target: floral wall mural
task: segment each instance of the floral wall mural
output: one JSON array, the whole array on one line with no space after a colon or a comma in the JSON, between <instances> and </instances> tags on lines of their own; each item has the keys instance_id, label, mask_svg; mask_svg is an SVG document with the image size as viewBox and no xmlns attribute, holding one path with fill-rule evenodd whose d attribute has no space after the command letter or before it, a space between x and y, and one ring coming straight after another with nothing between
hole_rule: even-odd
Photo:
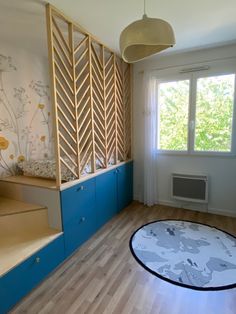
<instances>
[{"instance_id":1,"label":"floral wall mural","mask_svg":"<svg viewBox=\"0 0 236 314\"><path fill-rule=\"evenodd\" d=\"M18 161L37 159L53 159L53 145L51 115L51 111L49 93L47 59L32 55L28 52L21 50L17 50L12 47L4 50L4 52L0 52L0 176L14 175L17 171L16 165Z\"/></svg>"}]
</instances>

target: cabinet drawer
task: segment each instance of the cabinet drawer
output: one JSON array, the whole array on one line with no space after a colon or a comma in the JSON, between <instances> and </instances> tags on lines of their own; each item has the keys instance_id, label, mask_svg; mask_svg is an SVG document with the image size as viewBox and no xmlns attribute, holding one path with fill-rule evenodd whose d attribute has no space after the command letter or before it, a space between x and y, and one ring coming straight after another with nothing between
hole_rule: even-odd
<instances>
[{"instance_id":1,"label":"cabinet drawer","mask_svg":"<svg viewBox=\"0 0 236 314\"><path fill-rule=\"evenodd\" d=\"M63 220L63 224L64 228L68 224L76 217L80 214L77 213L79 209L85 209L83 208L89 209L94 207L95 205L95 179L91 179L84 182L65 190L61 192L61 200Z\"/></svg>"},{"instance_id":2,"label":"cabinet drawer","mask_svg":"<svg viewBox=\"0 0 236 314\"><path fill-rule=\"evenodd\" d=\"M96 232L97 228L97 215L95 210L95 206L91 206L87 208L79 208L76 213L76 214L73 219L69 223L65 225L64 230L65 249L67 257L70 254L87 240Z\"/></svg>"},{"instance_id":3,"label":"cabinet drawer","mask_svg":"<svg viewBox=\"0 0 236 314\"><path fill-rule=\"evenodd\" d=\"M9 272L4 276L0 280L0 296L1 300L0 305L0 314L5 313L12 307L34 287L57 266L63 261L64 257L64 249L63 234L56 239L45 247L33 255Z\"/></svg>"}]
</instances>

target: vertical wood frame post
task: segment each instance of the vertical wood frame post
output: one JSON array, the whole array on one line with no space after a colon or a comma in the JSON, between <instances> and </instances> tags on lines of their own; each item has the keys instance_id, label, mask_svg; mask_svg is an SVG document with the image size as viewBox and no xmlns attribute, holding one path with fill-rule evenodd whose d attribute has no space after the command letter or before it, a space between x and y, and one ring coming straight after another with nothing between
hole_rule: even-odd
<instances>
[{"instance_id":1,"label":"vertical wood frame post","mask_svg":"<svg viewBox=\"0 0 236 314\"><path fill-rule=\"evenodd\" d=\"M118 150L117 145L118 147L117 134L117 94L116 77L116 55L114 55L114 84L115 82L114 87L114 93L115 109L115 164L119 163L118 162Z\"/></svg>"},{"instance_id":2,"label":"vertical wood frame post","mask_svg":"<svg viewBox=\"0 0 236 314\"><path fill-rule=\"evenodd\" d=\"M72 71L73 79L73 90L74 96L75 116L75 123L76 135L77 151L76 149L77 157L77 173L79 179L80 177L80 163L79 144L79 140L78 121L78 114L77 95L76 81L75 68L75 54L74 49L75 51L74 43L73 28L73 24L71 23L70 22L68 28L69 34L69 41L71 52Z\"/></svg>"},{"instance_id":3,"label":"vertical wood frame post","mask_svg":"<svg viewBox=\"0 0 236 314\"><path fill-rule=\"evenodd\" d=\"M52 28L52 16L51 7L48 3L46 6L46 16L48 40L48 53L49 65L50 73L51 97L53 112L54 123L53 124L53 129L55 141L55 146L56 168L56 186L59 188L61 184L61 166L60 161L59 140L58 120L57 117L58 114L57 109L57 97L55 87L56 83L55 78L55 68L53 60L54 60L54 56Z\"/></svg>"},{"instance_id":4,"label":"vertical wood frame post","mask_svg":"<svg viewBox=\"0 0 236 314\"><path fill-rule=\"evenodd\" d=\"M91 36L89 36L89 42L88 40L89 50L89 71L90 89L90 101L91 115L91 119L92 137L92 171L93 173L96 172L96 168L95 153L95 147L94 130L94 124L93 107L93 101L92 84L93 86L92 79L92 69L91 52Z\"/></svg>"}]
</instances>

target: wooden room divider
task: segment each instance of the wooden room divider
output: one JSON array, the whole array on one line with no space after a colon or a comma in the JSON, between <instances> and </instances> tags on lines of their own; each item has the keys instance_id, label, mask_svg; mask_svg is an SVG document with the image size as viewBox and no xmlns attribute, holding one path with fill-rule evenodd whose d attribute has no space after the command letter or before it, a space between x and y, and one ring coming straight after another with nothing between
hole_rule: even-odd
<instances>
[{"instance_id":1,"label":"wooden room divider","mask_svg":"<svg viewBox=\"0 0 236 314\"><path fill-rule=\"evenodd\" d=\"M57 171L57 185L60 186L62 182L61 173L63 168L71 172L74 179L79 179L85 173L94 173L99 169L118 164L131 158L131 66L127 64L111 50L83 29L77 24L73 22L51 5L47 5L47 23L49 55L52 91L52 99L54 106Z\"/></svg>"}]
</instances>

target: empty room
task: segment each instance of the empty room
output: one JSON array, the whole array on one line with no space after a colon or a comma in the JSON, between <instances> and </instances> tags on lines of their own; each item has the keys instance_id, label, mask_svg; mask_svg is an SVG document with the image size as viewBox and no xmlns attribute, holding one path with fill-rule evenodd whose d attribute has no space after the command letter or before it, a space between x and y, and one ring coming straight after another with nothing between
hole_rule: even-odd
<instances>
[{"instance_id":1,"label":"empty room","mask_svg":"<svg viewBox=\"0 0 236 314\"><path fill-rule=\"evenodd\" d=\"M236 1L216 2L212 0L186 1L137 0L121 1L49 0L0 0L0 260L0 314L84 314L236 314L236 82Z\"/></svg>"}]
</instances>

